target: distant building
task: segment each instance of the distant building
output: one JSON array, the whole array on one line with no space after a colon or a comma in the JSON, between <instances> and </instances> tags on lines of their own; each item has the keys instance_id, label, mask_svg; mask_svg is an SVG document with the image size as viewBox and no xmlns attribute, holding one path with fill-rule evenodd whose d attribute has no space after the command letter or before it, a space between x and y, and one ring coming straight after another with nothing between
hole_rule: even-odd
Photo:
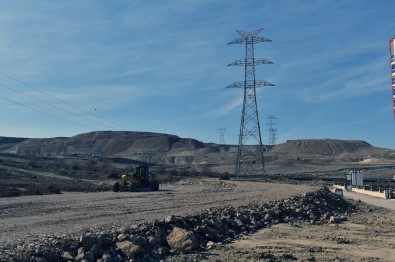
<instances>
[{"instance_id":1,"label":"distant building","mask_svg":"<svg viewBox=\"0 0 395 262\"><path fill-rule=\"evenodd\" d=\"M394 113L394 118L395 116L395 37L394 37L389 40L390 54L390 66L391 72L392 90L393 107Z\"/></svg>"},{"instance_id":2,"label":"distant building","mask_svg":"<svg viewBox=\"0 0 395 262\"><path fill-rule=\"evenodd\" d=\"M354 170L350 171L347 171L345 172L346 178L345 190L352 190L352 188L362 188L364 185L363 179L363 175L362 171L359 171Z\"/></svg>"}]
</instances>

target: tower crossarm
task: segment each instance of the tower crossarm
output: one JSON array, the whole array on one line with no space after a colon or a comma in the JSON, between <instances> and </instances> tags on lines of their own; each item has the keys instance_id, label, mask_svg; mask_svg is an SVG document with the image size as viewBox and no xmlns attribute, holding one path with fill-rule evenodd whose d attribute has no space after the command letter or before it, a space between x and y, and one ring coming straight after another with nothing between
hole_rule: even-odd
<instances>
[{"instance_id":1,"label":"tower crossarm","mask_svg":"<svg viewBox=\"0 0 395 262\"><path fill-rule=\"evenodd\" d=\"M262 28L252 31L248 32L246 31L236 30L237 33L244 37L255 37L264 29Z\"/></svg>"},{"instance_id":2,"label":"tower crossarm","mask_svg":"<svg viewBox=\"0 0 395 262\"><path fill-rule=\"evenodd\" d=\"M271 83L264 80L259 80L255 82L255 87L270 86L275 86L275 85Z\"/></svg>"},{"instance_id":3,"label":"tower crossarm","mask_svg":"<svg viewBox=\"0 0 395 262\"><path fill-rule=\"evenodd\" d=\"M246 37L242 38L239 38L235 39L227 44L227 45L234 44L253 44L263 42L271 42L273 41L269 39L264 37Z\"/></svg>"},{"instance_id":4,"label":"tower crossarm","mask_svg":"<svg viewBox=\"0 0 395 262\"><path fill-rule=\"evenodd\" d=\"M244 81L238 81L240 82L235 82L225 88L242 88L246 87L247 88L253 88L253 83L251 84L247 83ZM275 85L271 83L264 80L257 80L259 81L255 81L255 87L271 86L275 86Z\"/></svg>"},{"instance_id":5,"label":"tower crossarm","mask_svg":"<svg viewBox=\"0 0 395 262\"><path fill-rule=\"evenodd\" d=\"M260 59L253 59L255 60L247 59L248 60L244 59L236 60L233 62L227 65L228 66L247 66L257 65L264 64L272 64L274 63L268 60L263 58L258 58Z\"/></svg>"}]
</instances>

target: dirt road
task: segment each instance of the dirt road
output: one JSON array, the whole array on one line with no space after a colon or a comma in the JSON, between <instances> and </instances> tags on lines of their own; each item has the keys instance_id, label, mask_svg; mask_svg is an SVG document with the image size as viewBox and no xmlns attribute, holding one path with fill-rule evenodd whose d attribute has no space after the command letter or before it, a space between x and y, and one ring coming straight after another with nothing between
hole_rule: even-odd
<instances>
[{"instance_id":1,"label":"dirt road","mask_svg":"<svg viewBox=\"0 0 395 262\"><path fill-rule=\"evenodd\" d=\"M311 186L299 185L279 184L233 181L224 181L206 179L183 181L174 184L164 184L159 192L138 192L134 193L126 192L116 193L112 192L90 193L67 193L59 195L33 196L0 199L0 247L10 244L23 242L41 235L55 235L77 233L85 229L93 227L102 227L110 228L137 224L141 222L164 218L169 215L178 215L192 213L212 207L239 205L254 202L265 202L299 194L317 189Z\"/></svg>"}]
</instances>

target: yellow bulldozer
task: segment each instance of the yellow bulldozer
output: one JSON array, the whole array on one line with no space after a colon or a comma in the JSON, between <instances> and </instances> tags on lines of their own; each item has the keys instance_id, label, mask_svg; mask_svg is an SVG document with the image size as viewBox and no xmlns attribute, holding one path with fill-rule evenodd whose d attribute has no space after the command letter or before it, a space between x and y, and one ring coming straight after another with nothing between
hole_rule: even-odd
<instances>
[{"instance_id":1,"label":"yellow bulldozer","mask_svg":"<svg viewBox=\"0 0 395 262\"><path fill-rule=\"evenodd\" d=\"M120 181L114 182L112 189L114 192L123 191L128 191L132 192L137 191L159 191L159 182L156 177L157 176L148 172L148 167L143 165L139 165L136 169L134 173L127 173L122 175Z\"/></svg>"}]
</instances>

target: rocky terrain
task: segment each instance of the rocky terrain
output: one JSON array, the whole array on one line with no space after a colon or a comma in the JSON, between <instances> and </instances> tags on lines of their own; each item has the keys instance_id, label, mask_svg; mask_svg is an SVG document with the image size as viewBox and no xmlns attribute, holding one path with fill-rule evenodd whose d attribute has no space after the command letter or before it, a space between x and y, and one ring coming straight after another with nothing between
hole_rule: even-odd
<instances>
[{"instance_id":1,"label":"rocky terrain","mask_svg":"<svg viewBox=\"0 0 395 262\"><path fill-rule=\"evenodd\" d=\"M300 194L295 194L299 189L307 189L299 186L284 187L277 184L277 188L285 198L279 199L278 194L262 193L261 197L252 199L232 202L228 205L218 204L211 204L209 209L190 201L188 207L194 206L196 210L192 212L184 212L189 209L178 207L177 212L155 212L166 216L158 219L148 220L156 217L151 214L139 224L130 221L122 226L115 221L114 227L96 225L95 215L91 214L92 219L90 227L83 230L76 234L62 232L59 227L46 235L37 236L33 238L28 237L21 243L16 240L3 246L0 253L1 261L158 261L162 259L170 261L189 261L193 256L195 261L200 261L201 254L193 252L208 250L220 245L226 245L251 234L262 228L270 228L280 224L296 224L306 222L314 226L328 224L340 224L347 220L347 216L355 211L355 207L325 188ZM243 183L230 186L233 188L241 186L245 189L252 186ZM262 253L260 258L269 258L274 255L268 253ZM269 191L270 185L262 183L263 189ZM36 219L38 223L47 224L46 220ZM177 207L181 200L170 202ZM22 232L16 232L20 239L24 236ZM203 188L209 189L213 184L206 184ZM64 209L60 207L56 212L62 214ZM64 222L70 223L67 219L59 222L64 227ZM26 222L34 217L23 217ZM12 209L9 205L11 210L7 216L12 216ZM192 253L192 257L186 258L188 253ZM289 193L283 192L286 187ZM230 261L228 260L214 260L218 261ZM129 216L124 215L124 220ZM236 191L233 195L239 195ZM151 212L155 210L150 208Z\"/></svg>"},{"instance_id":2,"label":"rocky terrain","mask_svg":"<svg viewBox=\"0 0 395 262\"><path fill-rule=\"evenodd\" d=\"M390 261L394 254L394 213L383 209L371 208L357 202L348 202L319 186L328 185L337 177L342 177L345 169L363 169L365 178L371 181L380 179L391 184L395 169L395 150L377 148L363 141L349 141L325 139L295 140L265 148L265 165L268 178L265 184L261 179L250 181L218 180L227 172L233 173L237 146L208 143L172 135L143 132L108 132L87 133L68 138L33 139L0 137L0 261L172 261L176 262L187 261ZM111 185L119 176L119 172L139 163L145 163L156 173L163 184L159 192L110 192Z\"/></svg>"},{"instance_id":3,"label":"rocky terrain","mask_svg":"<svg viewBox=\"0 0 395 262\"><path fill-rule=\"evenodd\" d=\"M395 212L390 210L366 205L362 202L355 202L351 201L351 205L355 206L355 211L343 217L347 219L339 223L325 223L313 225L308 221L299 221L287 223L282 223L263 228L250 235L240 237L230 244L223 244L215 243L207 249L199 253L169 256L164 261L171 262L204 261L210 262L227 261L233 262L244 261L331 261L393 261L395 256L395 230L393 226L395 222Z\"/></svg>"},{"instance_id":4,"label":"rocky terrain","mask_svg":"<svg viewBox=\"0 0 395 262\"><path fill-rule=\"evenodd\" d=\"M10 138L0 137L0 152L35 157L71 157L86 158L97 157L111 159L118 158L144 162L154 166L158 166L168 169L195 171L201 172L206 170L221 173L234 171L234 161L237 151L237 145L222 145L211 143L206 143L190 138L183 138L173 135L144 132L127 132L99 131L82 134L67 138L28 139L24 138ZM291 140L275 146L265 146L265 160L268 173L279 173L284 174L306 172L314 172L318 173L336 171L347 168L371 169L395 165L395 151L390 149L377 148L364 141L321 139L310 139L308 140Z\"/></svg>"}]
</instances>

